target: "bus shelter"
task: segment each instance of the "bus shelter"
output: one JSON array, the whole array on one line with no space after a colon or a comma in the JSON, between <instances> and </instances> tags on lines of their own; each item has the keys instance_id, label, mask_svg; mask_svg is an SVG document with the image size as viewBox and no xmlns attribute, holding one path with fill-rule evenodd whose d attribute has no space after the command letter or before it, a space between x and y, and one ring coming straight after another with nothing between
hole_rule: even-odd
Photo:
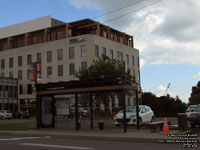
<instances>
[{"instance_id":1,"label":"bus shelter","mask_svg":"<svg viewBox=\"0 0 200 150\"><path fill-rule=\"evenodd\" d=\"M118 77L114 78L110 78L96 79L76 81L61 82L42 84L38 84L37 87L36 97L37 99L37 128L55 127L56 104L56 101L55 96L57 96L65 94L73 94L75 98L74 101L74 108L75 112L74 113L75 120L74 124L76 132L80 129L79 118L79 101L78 94L82 94L86 93L89 94L88 102L89 106L89 112L90 128L93 129L94 127L94 120L93 115L94 109L93 102L94 100L93 95L100 92L107 92L107 93L115 91L121 94L122 101L121 105L122 105L124 121L123 122L123 126L124 132L127 132L126 111L126 106L125 97L128 92L134 92L135 96L136 113L137 119L137 129L139 129L139 114L138 91L138 87L139 85L123 77Z\"/></svg>"}]
</instances>

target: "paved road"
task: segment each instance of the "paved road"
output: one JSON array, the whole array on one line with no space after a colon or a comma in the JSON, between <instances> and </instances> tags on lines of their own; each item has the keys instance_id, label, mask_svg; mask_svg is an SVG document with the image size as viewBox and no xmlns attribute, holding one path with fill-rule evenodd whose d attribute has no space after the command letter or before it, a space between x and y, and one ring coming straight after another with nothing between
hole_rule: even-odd
<instances>
[{"instance_id":1,"label":"paved road","mask_svg":"<svg viewBox=\"0 0 200 150\"><path fill-rule=\"evenodd\" d=\"M53 150L58 150L62 149L71 150L131 150L135 149L142 150L171 150L180 150L182 145L178 144L170 144L150 143L142 143L124 142L104 141L86 140L66 139L61 139L46 137L16 137L0 136L0 146L2 150Z\"/></svg>"}]
</instances>

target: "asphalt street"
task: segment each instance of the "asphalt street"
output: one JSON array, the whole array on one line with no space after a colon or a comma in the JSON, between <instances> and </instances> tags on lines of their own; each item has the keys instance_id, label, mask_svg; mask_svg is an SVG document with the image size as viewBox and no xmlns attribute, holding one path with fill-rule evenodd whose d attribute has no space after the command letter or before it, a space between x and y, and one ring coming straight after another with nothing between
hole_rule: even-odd
<instances>
[{"instance_id":1,"label":"asphalt street","mask_svg":"<svg viewBox=\"0 0 200 150\"><path fill-rule=\"evenodd\" d=\"M0 146L1 150L58 150L62 149L71 150L134 150L132 149L141 150L181 150L182 148L180 144L171 144L151 143L145 143L125 142L106 141L92 140L87 140L67 139L63 139L47 137L22 137L0 136Z\"/></svg>"}]
</instances>

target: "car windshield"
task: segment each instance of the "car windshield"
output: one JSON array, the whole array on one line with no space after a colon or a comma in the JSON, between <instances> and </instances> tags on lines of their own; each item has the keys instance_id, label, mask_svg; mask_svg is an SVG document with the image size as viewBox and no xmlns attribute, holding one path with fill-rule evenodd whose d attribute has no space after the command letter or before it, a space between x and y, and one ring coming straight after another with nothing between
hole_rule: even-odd
<instances>
[{"instance_id":1,"label":"car windshield","mask_svg":"<svg viewBox=\"0 0 200 150\"><path fill-rule=\"evenodd\" d=\"M126 108L126 112L136 112L136 106L129 106L127 107ZM123 112L123 108L120 112L122 113ZM139 106L139 110L140 112L140 108Z\"/></svg>"},{"instance_id":2,"label":"car windshield","mask_svg":"<svg viewBox=\"0 0 200 150\"><path fill-rule=\"evenodd\" d=\"M198 106L194 105L192 105L188 107L188 110L196 110L194 109Z\"/></svg>"},{"instance_id":3,"label":"car windshield","mask_svg":"<svg viewBox=\"0 0 200 150\"><path fill-rule=\"evenodd\" d=\"M195 112L200 112L200 105L198 105L195 110Z\"/></svg>"}]
</instances>

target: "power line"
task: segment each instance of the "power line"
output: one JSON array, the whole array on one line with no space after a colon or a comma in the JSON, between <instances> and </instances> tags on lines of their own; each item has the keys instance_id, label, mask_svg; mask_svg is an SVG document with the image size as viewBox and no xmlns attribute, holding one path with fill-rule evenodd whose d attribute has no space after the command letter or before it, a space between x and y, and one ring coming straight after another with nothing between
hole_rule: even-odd
<instances>
[{"instance_id":1,"label":"power line","mask_svg":"<svg viewBox=\"0 0 200 150\"><path fill-rule=\"evenodd\" d=\"M162 1L163 0L159 0L159 1L154 2L144 6L138 9L132 11L125 14L112 19L108 20L102 23L112 22L110 21L112 21L123 17L128 15L132 13L140 10L148 7L153 5Z\"/></svg>"},{"instance_id":2,"label":"power line","mask_svg":"<svg viewBox=\"0 0 200 150\"><path fill-rule=\"evenodd\" d=\"M144 1L147 1L145 0L142 0L135 2L125 6L119 8L111 11L103 14L95 17L91 19L94 19L102 17L110 14L123 9L126 8L130 7L131 6L135 5Z\"/></svg>"}]
</instances>

